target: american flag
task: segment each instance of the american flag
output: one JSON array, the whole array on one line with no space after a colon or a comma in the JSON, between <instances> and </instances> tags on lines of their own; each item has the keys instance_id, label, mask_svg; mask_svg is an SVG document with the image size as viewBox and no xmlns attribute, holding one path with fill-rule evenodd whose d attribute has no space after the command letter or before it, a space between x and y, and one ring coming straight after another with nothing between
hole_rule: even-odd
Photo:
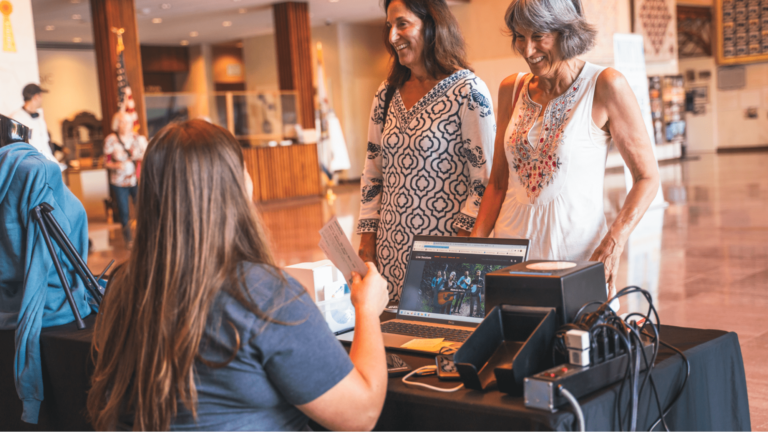
<instances>
[{"instance_id":1,"label":"american flag","mask_svg":"<svg viewBox=\"0 0 768 432\"><path fill-rule=\"evenodd\" d=\"M116 50L118 59L116 63L118 91L118 110L127 114L134 120L134 132L138 132L139 128L139 123L131 88L126 75L123 52L125 48L123 42L122 35L125 29L113 29L111 30L117 34L117 48Z\"/></svg>"}]
</instances>

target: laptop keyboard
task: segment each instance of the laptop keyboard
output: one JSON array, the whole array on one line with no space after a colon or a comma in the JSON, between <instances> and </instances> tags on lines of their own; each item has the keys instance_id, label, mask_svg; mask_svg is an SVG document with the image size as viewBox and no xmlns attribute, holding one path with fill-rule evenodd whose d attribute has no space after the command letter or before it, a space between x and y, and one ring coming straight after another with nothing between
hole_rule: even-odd
<instances>
[{"instance_id":1,"label":"laptop keyboard","mask_svg":"<svg viewBox=\"0 0 768 432\"><path fill-rule=\"evenodd\" d=\"M381 324L382 332L386 333L403 335L429 339L436 338L443 338L447 341L464 343L473 331L462 330L451 328L430 326L426 325L404 323L389 321Z\"/></svg>"}]
</instances>

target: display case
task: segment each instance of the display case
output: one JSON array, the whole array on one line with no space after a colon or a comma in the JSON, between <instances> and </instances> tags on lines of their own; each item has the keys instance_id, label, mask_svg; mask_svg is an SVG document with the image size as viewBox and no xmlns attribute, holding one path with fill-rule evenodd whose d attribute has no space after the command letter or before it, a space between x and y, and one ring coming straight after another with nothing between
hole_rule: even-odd
<instances>
[{"instance_id":1,"label":"display case","mask_svg":"<svg viewBox=\"0 0 768 432\"><path fill-rule=\"evenodd\" d=\"M163 127L172 122L197 118L201 118L228 129L245 146L275 145L284 141L303 142L301 127L296 128L301 122L298 97L295 91L268 91L235 91L204 93L159 93L146 95L148 134L150 138Z\"/></svg>"},{"instance_id":2,"label":"display case","mask_svg":"<svg viewBox=\"0 0 768 432\"><path fill-rule=\"evenodd\" d=\"M714 0L716 37L715 50L717 64L724 65L742 64L768 61L768 0Z\"/></svg>"},{"instance_id":3,"label":"display case","mask_svg":"<svg viewBox=\"0 0 768 432\"><path fill-rule=\"evenodd\" d=\"M664 138L663 143L680 143L683 147L685 144L685 130L686 126L685 117L685 95L684 80L682 75L675 75L673 76L664 76L661 81L662 115ZM656 141L659 144L663 141Z\"/></svg>"}]
</instances>

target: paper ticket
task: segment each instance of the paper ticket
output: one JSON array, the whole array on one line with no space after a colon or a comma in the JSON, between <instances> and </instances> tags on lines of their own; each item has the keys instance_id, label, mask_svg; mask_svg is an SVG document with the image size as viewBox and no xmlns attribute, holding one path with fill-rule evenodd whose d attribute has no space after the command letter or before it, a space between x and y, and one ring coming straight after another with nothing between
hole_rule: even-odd
<instances>
[{"instance_id":1,"label":"paper ticket","mask_svg":"<svg viewBox=\"0 0 768 432\"><path fill-rule=\"evenodd\" d=\"M357 272L363 278L367 273L368 269L364 262L360 259L354 250L349 240L334 215L320 230L321 239L319 246L323 251L327 257L342 273L349 284L352 285L352 271Z\"/></svg>"}]
</instances>

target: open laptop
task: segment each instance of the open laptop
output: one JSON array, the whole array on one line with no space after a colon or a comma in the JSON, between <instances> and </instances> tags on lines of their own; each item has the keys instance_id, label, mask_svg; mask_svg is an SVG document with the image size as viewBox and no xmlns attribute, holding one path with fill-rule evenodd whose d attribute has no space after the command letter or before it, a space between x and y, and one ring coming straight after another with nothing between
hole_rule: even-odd
<instances>
[{"instance_id":1,"label":"open laptop","mask_svg":"<svg viewBox=\"0 0 768 432\"><path fill-rule=\"evenodd\" d=\"M402 346L414 339L427 339L442 338L454 348L458 348L482 321L485 316L485 274L527 260L530 243L528 239L508 239L426 236L415 236L411 249L396 319L382 323L385 346L392 349L419 350ZM351 342L355 334L351 331L336 336L342 342Z\"/></svg>"}]
</instances>

